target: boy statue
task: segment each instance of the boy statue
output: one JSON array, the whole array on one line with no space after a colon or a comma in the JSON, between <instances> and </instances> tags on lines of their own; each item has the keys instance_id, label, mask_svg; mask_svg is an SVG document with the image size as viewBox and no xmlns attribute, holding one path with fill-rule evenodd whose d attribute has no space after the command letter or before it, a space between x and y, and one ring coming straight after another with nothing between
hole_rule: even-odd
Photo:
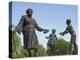
<instances>
[{"instance_id":1,"label":"boy statue","mask_svg":"<svg viewBox=\"0 0 80 60\"><path fill-rule=\"evenodd\" d=\"M38 39L36 34L35 29L39 31L40 32L44 31L43 32L43 33L47 33L49 30L48 29L44 29L38 26L38 24L37 24L35 19L32 17L33 11L31 8L29 8L26 10L26 14L28 15L23 15L19 23L15 29L20 35L21 31L23 33L24 45L24 49L27 49L29 53L29 57L31 57L31 50L33 49L35 51L34 56L37 56L38 43Z\"/></svg>"},{"instance_id":2,"label":"boy statue","mask_svg":"<svg viewBox=\"0 0 80 60\"><path fill-rule=\"evenodd\" d=\"M60 35L64 36L65 34L70 33L71 37L69 48L69 54L74 54L72 55L77 54L77 53L76 49L77 51L76 39L76 35L74 30L73 29L72 25L71 24L71 20L69 19L66 20L67 27L65 31L60 33ZM73 48L72 48L74 45L74 50L72 51Z\"/></svg>"}]
</instances>

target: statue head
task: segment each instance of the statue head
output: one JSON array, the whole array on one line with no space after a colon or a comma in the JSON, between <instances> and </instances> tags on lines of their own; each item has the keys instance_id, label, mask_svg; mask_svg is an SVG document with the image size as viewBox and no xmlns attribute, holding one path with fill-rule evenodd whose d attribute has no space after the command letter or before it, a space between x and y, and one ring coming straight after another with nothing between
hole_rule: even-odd
<instances>
[{"instance_id":1,"label":"statue head","mask_svg":"<svg viewBox=\"0 0 80 60\"><path fill-rule=\"evenodd\" d=\"M27 14L30 18L32 16L33 12L34 11L30 8L29 7L26 11Z\"/></svg>"},{"instance_id":2,"label":"statue head","mask_svg":"<svg viewBox=\"0 0 80 60\"><path fill-rule=\"evenodd\" d=\"M52 33L55 33L57 31L54 29L52 29Z\"/></svg>"},{"instance_id":3,"label":"statue head","mask_svg":"<svg viewBox=\"0 0 80 60\"><path fill-rule=\"evenodd\" d=\"M67 18L66 23L68 26L71 22L71 20L69 19L68 20Z\"/></svg>"}]
</instances>

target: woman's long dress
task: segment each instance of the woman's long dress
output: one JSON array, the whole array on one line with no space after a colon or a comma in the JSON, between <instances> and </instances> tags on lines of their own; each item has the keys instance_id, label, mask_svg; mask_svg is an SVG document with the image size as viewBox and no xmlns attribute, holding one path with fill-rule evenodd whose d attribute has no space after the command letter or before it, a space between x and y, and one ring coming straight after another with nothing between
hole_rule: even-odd
<instances>
[{"instance_id":1,"label":"woman's long dress","mask_svg":"<svg viewBox=\"0 0 80 60\"><path fill-rule=\"evenodd\" d=\"M35 20L36 19L31 18L26 15L22 16L22 17L19 23L16 28L17 33L18 32L22 32L23 34L24 43L24 47L25 49L29 49L38 48L38 39L35 31L35 27L38 31L41 31L39 32L43 31L43 29L39 27Z\"/></svg>"}]
</instances>

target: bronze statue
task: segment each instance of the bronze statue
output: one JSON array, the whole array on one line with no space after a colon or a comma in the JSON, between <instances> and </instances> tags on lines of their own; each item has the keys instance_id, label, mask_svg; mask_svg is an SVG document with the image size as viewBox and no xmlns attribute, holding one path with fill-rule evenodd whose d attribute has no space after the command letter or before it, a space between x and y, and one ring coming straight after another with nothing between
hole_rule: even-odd
<instances>
[{"instance_id":1,"label":"bronze statue","mask_svg":"<svg viewBox=\"0 0 80 60\"><path fill-rule=\"evenodd\" d=\"M56 42L57 38L55 32L57 31L54 29L52 29L52 33L47 37L46 35L46 39L49 39L47 44L50 48L51 53L49 53L50 57L52 55L56 55L56 49L55 51L56 47Z\"/></svg>"},{"instance_id":2,"label":"bronze statue","mask_svg":"<svg viewBox=\"0 0 80 60\"><path fill-rule=\"evenodd\" d=\"M71 24L71 20L69 19L66 20L67 27L65 31L60 33L60 35L64 36L65 34L70 33L71 37L69 49L69 54L78 54L76 52L77 48L76 41L76 35L74 30L73 29L72 25ZM72 52L72 48L74 45L74 50Z\"/></svg>"},{"instance_id":3,"label":"bronze statue","mask_svg":"<svg viewBox=\"0 0 80 60\"><path fill-rule=\"evenodd\" d=\"M33 11L31 8L28 8L26 11L27 15L23 15L20 21L15 30L20 34L22 32L23 33L24 43L24 49L27 49L29 53L29 56L31 56L31 50L34 49L35 53L34 55L37 56L38 43L38 39L36 34L35 29L39 31L40 32L44 31L43 32L43 33L47 33L49 30L48 29L44 29L38 26L38 24L37 24L35 19L32 17Z\"/></svg>"}]
</instances>

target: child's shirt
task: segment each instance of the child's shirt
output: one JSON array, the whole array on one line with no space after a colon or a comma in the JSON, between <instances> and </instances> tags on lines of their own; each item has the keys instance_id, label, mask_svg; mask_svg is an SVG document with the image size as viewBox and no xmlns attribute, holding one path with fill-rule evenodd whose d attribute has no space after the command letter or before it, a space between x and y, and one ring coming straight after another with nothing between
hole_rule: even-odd
<instances>
[{"instance_id":1,"label":"child's shirt","mask_svg":"<svg viewBox=\"0 0 80 60\"><path fill-rule=\"evenodd\" d=\"M48 38L49 38L47 45L52 45L52 46L56 44L56 40L57 38L55 34L50 34Z\"/></svg>"}]
</instances>

